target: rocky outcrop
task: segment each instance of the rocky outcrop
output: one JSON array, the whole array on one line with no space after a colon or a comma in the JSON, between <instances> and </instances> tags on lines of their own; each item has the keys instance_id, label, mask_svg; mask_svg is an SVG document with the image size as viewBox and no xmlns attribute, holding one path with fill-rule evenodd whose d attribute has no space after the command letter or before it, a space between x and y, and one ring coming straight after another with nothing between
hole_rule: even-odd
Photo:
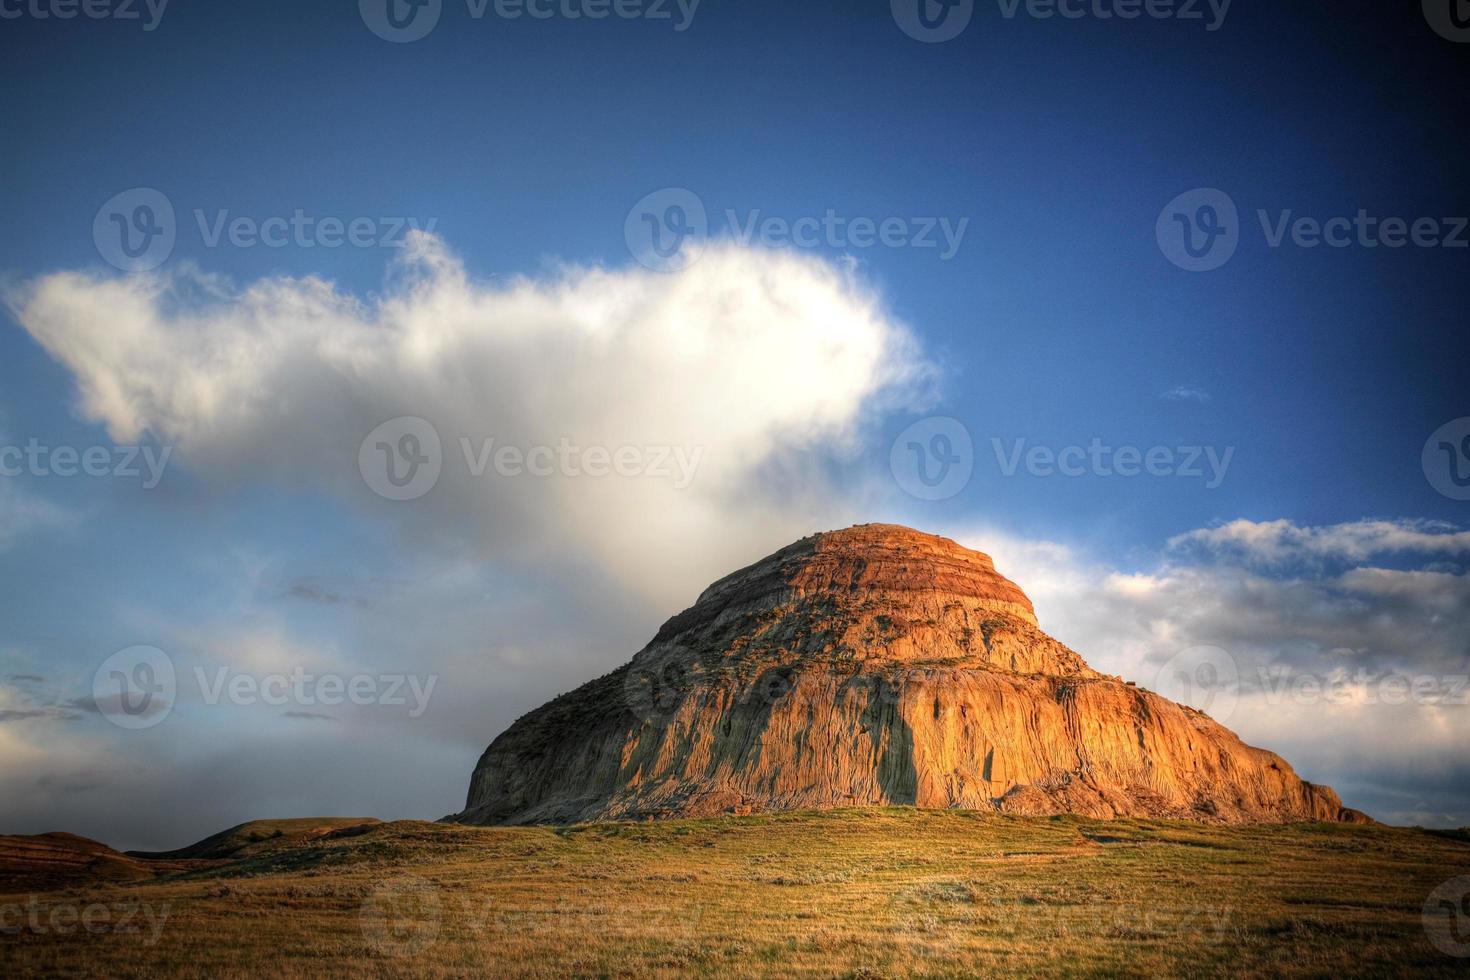
<instances>
[{"instance_id":1,"label":"rocky outcrop","mask_svg":"<svg viewBox=\"0 0 1470 980\"><path fill-rule=\"evenodd\" d=\"M997 572L989 557L938 537L895 526L866 525L809 537L711 585L691 608L671 619L630 663L526 715L491 743L474 771L465 811L448 819L471 823L560 823L875 805L972 808L1024 814L1173 817L1232 823L1354 819L1331 789L1305 782L1276 754L1246 745L1209 716L1090 669L1079 655L1042 632L1025 592Z\"/></svg>"}]
</instances>

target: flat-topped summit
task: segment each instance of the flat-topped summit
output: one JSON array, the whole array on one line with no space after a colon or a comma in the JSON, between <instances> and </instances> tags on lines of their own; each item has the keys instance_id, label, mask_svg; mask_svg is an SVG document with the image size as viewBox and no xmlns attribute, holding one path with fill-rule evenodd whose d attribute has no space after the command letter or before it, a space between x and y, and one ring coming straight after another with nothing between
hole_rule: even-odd
<instances>
[{"instance_id":1,"label":"flat-topped summit","mask_svg":"<svg viewBox=\"0 0 1470 980\"><path fill-rule=\"evenodd\" d=\"M1304 782L1275 754L1247 746L1208 716L1090 669L1078 654L1042 632L1025 592L998 572L989 557L944 538L893 525L873 524L810 536L712 584L689 609L670 619L630 663L522 717L490 745L474 771L465 811L450 819L474 823L568 822L870 805L973 808L1023 813L1075 812L1095 816L1163 816L1234 822L1349 819L1332 790Z\"/></svg>"},{"instance_id":2,"label":"flat-topped summit","mask_svg":"<svg viewBox=\"0 0 1470 980\"><path fill-rule=\"evenodd\" d=\"M691 608L667 621L640 658L655 659L671 647L717 656L726 665L775 653L817 661L899 662L961 660L1032 673L1076 674L1090 672L1079 656L1040 632L1031 602L1020 588L997 572L990 557L948 539L895 525L871 524L809 536L710 585Z\"/></svg>"},{"instance_id":3,"label":"flat-topped summit","mask_svg":"<svg viewBox=\"0 0 1470 980\"><path fill-rule=\"evenodd\" d=\"M895 525L869 524L810 536L714 583L701 595L694 609L701 609L780 594L792 599L811 599L820 594L908 594L916 604L951 597L973 601L1036 624L1033 605L1020 588L997 572L990 556L966 548L949 539Z\"/></svg>"}]
</instances>

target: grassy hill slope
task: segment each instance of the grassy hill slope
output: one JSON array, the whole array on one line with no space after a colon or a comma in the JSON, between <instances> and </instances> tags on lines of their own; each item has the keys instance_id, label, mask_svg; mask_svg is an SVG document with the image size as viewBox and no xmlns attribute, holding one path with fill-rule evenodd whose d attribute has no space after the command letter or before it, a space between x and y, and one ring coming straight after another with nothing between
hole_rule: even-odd
<instances>
[{"instance_id":1,"label":"grassy hill slope","mask_svg":"<svg viewBox=\"0 0 1470 980\"><path fill-rule=\"evenodd\" d=\"M475 828L414 822L354 826L244 851L240 858L151 881L10 894L0 879L0 927L0 973L131 977L568 975L869 976L972 973L1234 975L1464 975L1470 959L1452 957L1430 943L1423 908L1436 886L1470 871L1470 844L1453 836L1377 826L1208 827L1189 823L1010 817L966 812L893 809L561 828ZM79 916L91 905L106 911L104 928L83 929ZM1450 905L1430 928L1450 926ZM1470 917L1458 932L1470 949Z\"/></svg>"}]
</instances>

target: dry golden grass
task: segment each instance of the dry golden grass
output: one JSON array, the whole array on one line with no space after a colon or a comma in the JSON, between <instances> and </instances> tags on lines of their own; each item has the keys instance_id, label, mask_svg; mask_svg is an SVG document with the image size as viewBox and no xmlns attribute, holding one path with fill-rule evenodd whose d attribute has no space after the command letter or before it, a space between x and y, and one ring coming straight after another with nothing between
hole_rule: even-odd
<instances>
[{"instance_id":1,"label":"dry golden grass","mask_svg":"<svg viewBox=\"0 0 1470 980\"><path fill-rule=\"evenodd\" d=\"M240 860L156 882L0 896L18 930L0 936L2 976L243 977L681 976L1098 975L1467 975L1470 961L1445 955L1428 940L1422 912L1432 889L1470 871L1470 843L1419 831L1342 825L1228 828L1136 820L1117 822L891 809L570 828L472 828L410 822L382 824L306 842L286 836ZM108 910L106 928L57 930L47 924L58 906L78 915L91 904ZM31 902L40 930L13 914ZM118 928L120 915L131 906L137 932Z\"/></svg>"}]
</instances>

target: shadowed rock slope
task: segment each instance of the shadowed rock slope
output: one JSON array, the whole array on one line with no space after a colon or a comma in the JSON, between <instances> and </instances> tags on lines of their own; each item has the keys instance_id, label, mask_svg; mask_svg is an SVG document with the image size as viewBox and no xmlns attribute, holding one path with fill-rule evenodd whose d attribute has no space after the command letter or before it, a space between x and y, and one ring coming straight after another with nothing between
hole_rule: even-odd
<instances>
[{"instance_id":1,"label":"shadowed rock slope","mask_svg":"<svg viewBox=\"0 0 1470 980\"><path fill-rule=\"evenodd\" d=\"M1226 823L1367 819L1344 808L1333 790L1302 781L1278 755L1246 745L1206 715L1090 669L1079 655L1042 632L1026 594L996 571L989 557L946 539L891 525L867 525L808 537L710 586L692 607L671 619L630 663L522 717L489 746L473 773L465 811L449 819L469 823L563 823L878 805L979 809L1028 814L1069 812L1098 817L1179 817Z\"/></svg>"}]
</instances>

